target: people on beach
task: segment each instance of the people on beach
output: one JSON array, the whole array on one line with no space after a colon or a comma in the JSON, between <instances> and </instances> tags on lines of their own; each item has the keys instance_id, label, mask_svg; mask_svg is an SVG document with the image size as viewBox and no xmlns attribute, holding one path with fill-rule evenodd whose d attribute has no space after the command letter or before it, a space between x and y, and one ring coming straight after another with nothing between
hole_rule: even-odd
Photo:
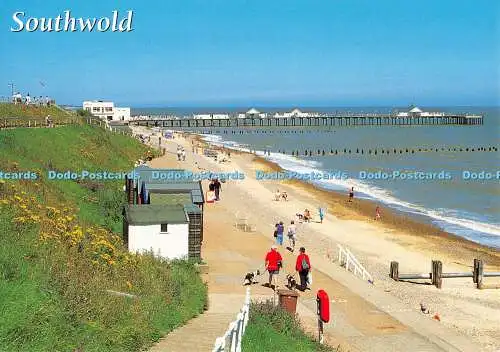
<instances>
[{"instance_id":1,"label":"people on beach","mask_svg":"<svg viewBox=\"0 0 500 352\"><path fill-rule=\"evenodd\" d=\"M323 221L325 214L325 209L321 207L319 207L318 212L320 219L320 223L323 223Z\"/></svg>"},{"instance_id":2,"label":"people on beach","mask_svg":"<svg viewBox=\"0 0 500 352\"><path fill-rule=\"evenodd\" d=\"M218 179L215 179L214 182L214 188L216 201L218 201L220 200L220 196L221 184Z\"/></svg>"},{"instance_id":3,"label":"people on beach","mask_svg":"<svg viewBox=\"0 0 500 352\"><path fill-rule=\"evenodd\" d=\"M293 252L295 248L296 238L296 226L294 221L292 220L288 228L287 237L288 235L291 251Z\"/></svg>"},{"instance_id":4,"label":"people on beach","mask_svg":"<svg viewBox=\"0 0 500 352\"><path fill-rule=\"evenodd\" d=\"M309 210L307 209L305 209L303 216L304 221L306 222L310 222L311 218L311 215Z\"/></svg>"},{"instance_id":5,"label":"people on beach","mask_svg":"<svg viewBox=\"0 0 500 352\"><path fill-rule=\"evenodd\" d=\"M275 193L275 201L280 201L281 197L281 194L278 188Z\"/></svg>"},{"instance_id":6,"label":"people on beach","mask_svg":"<svg viewBox=\"0 0 500 352\"><path fill-rule=\"evenodd\" d=\"M276 243L281 246L283 245L284 226L284 225L282 221L281 221L277 224L276 228L277 234L276 239Z\"/></svg>"},{"instance_id":7,"label":"people on beach","mask_svg":"<svg viewBox=\"0 0 500 352\"><path fill-rule=\"evenodd\" d=\"M181 161L182 155L182 148L179 146L177 146L177 160L180 161Z\"/></svg>"},{"instance_id":8,"label":"people on beach","mask_svg":"<svg viewBox=\"0 0 500 352\"><path fill-rule=\"evenodd\" d=\"M281 194L281 198L285 201L289 200L287 198L288 196L286 191L283 191Z\"/></svg>"},{"instance_id":9,"label":"people on beach","mask_svg":"<svg viewBox=\"0 0 500 352\"><path fill-rule=\"evenodd\" d=\"M351 202L353 201L354 195L354 187L351 187L350 191L349 189L349 200L347 201Z\"/></svg>"},{"instance_id":10,"label":"people on beach","mask_svg":"<svg viewBox=\"0 0 500 352\"><path fill-rule=\"evenodd\" d=\"M269 274L269 278L268 287L274 288L272 284L273 278L274 276L279 274L279 271L283 264L282 265L282 260L283 260L281 255L278 251L276 245L272 245L274 246L271 246L271 250L266 254L265 261L265 267Z\"/></svg>"},{"instance_id":11,"label":"people on beach","mask_svg":"<svg viewBox=\"0 0 500 352\"><path fill-rule=\"evenodd\" d=\"M381 213L380 208L381 207L377 206L375 212L375 220L380 220L381 218Z\"/></svg>"},{"instance_id":12,"label":"people on beach","mask_svg":"<svg viewBox=\"0 0 500 352\"><path fill-rule=\"evenodd\" d=\"M300 286L297 286L299 290L303 291L307 288L308 284L308 276L311 270L311 266L309 256L305 253L305 249L306 248L302 247L299 250L300 254L297 257L296 262L296 266L295 268L299 275L300 279Z\"/></svg>"}]
</instances>

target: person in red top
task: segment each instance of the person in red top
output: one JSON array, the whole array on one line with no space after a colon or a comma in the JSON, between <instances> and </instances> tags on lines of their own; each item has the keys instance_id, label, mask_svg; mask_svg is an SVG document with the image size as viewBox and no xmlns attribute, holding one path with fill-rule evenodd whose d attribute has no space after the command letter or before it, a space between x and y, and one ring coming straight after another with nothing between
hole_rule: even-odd
<instances>
[{"instance_id":1,"label":"person in red top","mask_svg":"<svg viewBox=\"0 0 500 352\"><path fill-rule=\"evenodd\" d=\"M307 287L307 281L308 275L311 270L311 266L310 262L309 257L305 252L305 248L301 247L299 251L300 251L300 253L297 257L296 264L296 270L299 274L300 280L300 285L298 288L299 290L304 291Z\"/></svg>"},{"instance_id":2,"label":"person in red top","mask_svg":"<svg viewBox=\"0 0 500 352\"><path fill-rule=\"evenodd\" d=\"M265 267L267 271L268 269L269 275L269 284L268 282L269 287L273 287L272 282L273 276L279 274L279 270L282 266L282 257L278 251L277 250L277 246L273 244L270 251L266 254L265 261Z\"/></svg>"}]
</instances>

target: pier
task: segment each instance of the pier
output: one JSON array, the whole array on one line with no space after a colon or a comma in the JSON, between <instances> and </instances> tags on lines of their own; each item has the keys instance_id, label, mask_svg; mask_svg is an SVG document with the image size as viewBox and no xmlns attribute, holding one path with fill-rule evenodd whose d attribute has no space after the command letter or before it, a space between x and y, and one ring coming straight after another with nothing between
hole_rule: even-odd
<instances>
[{"instance_id":1,"label":"pier","mask_svg":"<svg viewBox=\"0 0 500 352\"><path fill-rule=\"evenodd\" d=\"M132 120L128 123L143 126L176 129L207 128L260 128L283 127L327 127L334 126L338 127L365 126L404 126L441 125L483 125L483 115L455 114L425 115L427 116L418 115L406 116L402 117L394 114L329 114L327 115L304 117L253 117L205 118L194 118L190 117L178 118L163 116L153 116L146 118Z\"/></svg>"}]
</instances>

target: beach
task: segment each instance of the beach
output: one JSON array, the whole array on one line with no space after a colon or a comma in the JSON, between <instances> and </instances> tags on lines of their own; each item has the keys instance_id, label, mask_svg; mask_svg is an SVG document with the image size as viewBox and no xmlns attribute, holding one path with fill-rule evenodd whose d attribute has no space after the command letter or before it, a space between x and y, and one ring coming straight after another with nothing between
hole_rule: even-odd
<instances>
[{"instance_id":1,"label":"beach","mask_svg":"<svg viewBox=\"0 0 500 352\"><path fill-rule=\"evenodd\" d=\"M471 278L444 279L442 290L427 284L396 282L388 277L390 261L399 261L400 272L430 272L431 260L442 260L444 272L463 272L472 271L473 258L484 259L486 271L497 271L500 267L500 254L497 249L477 244L445 232L433 226L382 207L382 220L374 221L376 203L369 201L356 199L351 203L347 203L347 194L323 190L299 181L260 181L255 179L255 170L278 171L278 166L248 153L231 151L230 162L221 163L197 153L191 153L193 143L202 143L198 137L176 134L176 139L164 141L167 156L151 161L151 167L168 167L183 168L197 172L205 170L216 172L241 172L245 174L245 180L229 180L222 184L221 201L205 207L223 208L224 221L231 223L238 217L244 217L255 227L256 235L271 241L275 222L282 221L287 224L306 208L311 210L314 221L298 225L298 246L305 246L316 264L317 270L348 287L351 291L402 323L423 334L428 329L438 331L432 316L420 314L420 303L424 303L433 314L437 313L440 318L439 326L465 338L482 351L497 351L500 347L500 290L477 290ZM347 273L335 261L337 256L337 244L348 247L374 278L373 286ZM187 162L176 162L174 153L176 145L182 145L188 153ZM274 194L277 189L288 193L288 201L274 201ZM318 223L317 206L327 207L327 214L322 224ZM498 284L498 278L486 278L484 284ZM203 181L204 190L208 190L207 181ZM255 270L249 265L242 269ZM138 128L138 132L151 133Z\"/></svg>"}]
</instances>

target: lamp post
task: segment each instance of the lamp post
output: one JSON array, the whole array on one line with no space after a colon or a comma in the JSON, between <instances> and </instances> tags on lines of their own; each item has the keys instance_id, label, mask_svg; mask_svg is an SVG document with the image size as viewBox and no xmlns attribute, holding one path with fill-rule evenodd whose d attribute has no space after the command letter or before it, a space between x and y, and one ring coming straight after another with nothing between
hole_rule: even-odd
<instances>
[{"instance_id":1,"label":"lamp post","mask_svg":"<svg viewBox=\"0 0 500 352\"><path fill-rule=\"evenodd\" d=\"M7 85L11 87L11 98L14 94L14 90L15 86L14 83L10 83Z\"/></svg>"}]
</instances>

